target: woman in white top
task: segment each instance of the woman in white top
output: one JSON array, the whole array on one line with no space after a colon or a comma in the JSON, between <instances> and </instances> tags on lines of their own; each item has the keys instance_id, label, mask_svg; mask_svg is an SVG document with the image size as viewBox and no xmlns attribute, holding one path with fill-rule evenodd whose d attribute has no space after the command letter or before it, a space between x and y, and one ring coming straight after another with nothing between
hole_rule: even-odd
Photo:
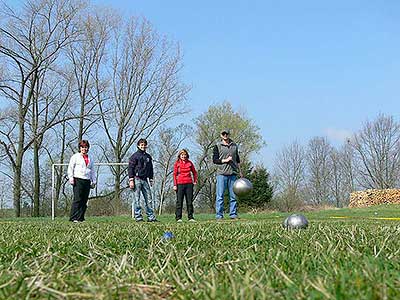
<instances>
[{"instance_id":1,"label":"woman in white top","mask_svg":"<svg viewBox=\"0 0 400 300\"><path fill-rule=\"evenodd\" d=\"M89 158L88 153L90 145L87 140L81 140L78 145L79 149L79 153L74 154L71 158L69 163L68 170L68 175L69 181L73 188L74 199L71 208L70 221L77 222L83 222L85 213L87 208L87 204L90 188L94 188L96 181L94 166L93 160Z\"/></svg>"}]
</instances>

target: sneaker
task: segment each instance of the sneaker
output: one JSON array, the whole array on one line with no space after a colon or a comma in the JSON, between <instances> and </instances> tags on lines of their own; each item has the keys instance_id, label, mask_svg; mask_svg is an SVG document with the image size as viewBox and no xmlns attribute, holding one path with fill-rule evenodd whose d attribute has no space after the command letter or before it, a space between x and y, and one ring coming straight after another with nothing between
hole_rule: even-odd
<instances>
[{"instance_id":1,"label":"sneaker","mask_svg":"<svg viewBox=\"0 0 400 300\"><path fill-rule=\"evenodd\" d=\"M141 219L137 219L134 221L139 222L143 222L145 220Z\"/></svg>"},{"instance_id":2,"label":"sneaker","mask_svg":"<svg viewBox=\"0 0 400 300\"><path fill-rule=\"evenodd\" d=\"M183 222L182 219L178 219L177 222L178 223L182 223Z\"/></svg>"},{"instance_id":3,"label":"sneaker","mask_svg":"<svg viewBox=\"0 0 400 300\"><path fill-rule=\"evenodd\" d=\"M194 219L188 219L190 220L188 221L193 223L197 221Z\"/></svg>"},{"instance_id":4,"label":"sneaker","mask_svg":"<svg viewBox=\"0 0 400 300\"><path fill-rule=\"evenodd\" d=\"M79 221L78 220L74 220L71 222L75 223L79 223Z\"/></svg>"},{"instance_id":5,"label":"sneaker","mask_svg":"<svg viewBox=\"0 0 400 300\"><path fill-rule=\"evenodd\" d=\"M148 222L161 222L156 219L151 219L153 220L148 220Z\"/></svg>"}]
</instances>

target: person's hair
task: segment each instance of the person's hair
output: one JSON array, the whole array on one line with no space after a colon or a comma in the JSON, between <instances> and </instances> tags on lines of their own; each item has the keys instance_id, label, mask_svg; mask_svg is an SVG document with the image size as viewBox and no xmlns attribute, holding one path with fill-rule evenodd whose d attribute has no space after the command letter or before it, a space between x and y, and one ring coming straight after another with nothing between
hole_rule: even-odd
<instances>
[{"instance_id":1,"label":"person's hair","mask_svg":"<svg viewBox=\"0 0 400 300\"><path fill-rule=\"evenodd\" d=\"M138 146L142 143L144 143L147 147L147 140L143 138L142 138L138 140L137 145Z\"/></svg>"},{"instance_id":2,"label":"person's hair","mask_svg":"<svg viewBox=\"0 0 400 300\"><path fill-rule=\"evenodd\" d=\"M87 147L89 150L90 146L89 141L87 140L81 140L78 144L79 151L81 147Z\"/></svg>"},{"instance_id":3,"label":"person's hair","mask_svg":"<svg viewBox=\"0 0 400 300\"><path fill-rule=\"evenodd\" d=\"M189 154L187 150L185 149L183 149L178 152L177 160L181 159L180 158L180 156L183 152L184 153L186 154L188 159L189 159Z\"/></svg>"}]
</instances>

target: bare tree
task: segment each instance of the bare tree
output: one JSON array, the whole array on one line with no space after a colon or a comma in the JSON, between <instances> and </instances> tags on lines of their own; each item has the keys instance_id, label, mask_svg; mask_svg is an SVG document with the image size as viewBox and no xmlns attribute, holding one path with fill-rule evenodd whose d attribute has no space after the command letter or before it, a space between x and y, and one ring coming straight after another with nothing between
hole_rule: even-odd
<instances>
[{"instance_id":1,"label":"bare tree","mask_svg":"<svg viewBox=\"0 0 400 300\"><path fill-rule=\"evenodd\" d=\"M98 87L97 93L102 125L105 135L105 140L102 147L108 161L117 162L127 161L127 154L135 148L135 141L140 137L148 137L160 126L169 120L181 114L189 88L180 81L180 74L182 58L178 47L164 38L160 38L150 24L145 20L135 18L115 29L113 36L113 42L112 46L113 52L110 69L111 74L110 83L110 88L106 93L102 93L102 87ZM114 169L115 181L116 204L120 203L120 189L122 170L121 166L116 166Z\"/></svg>"},{"instance_id":2,"label":"bare tree","mask_svg":"<svg viewBox=\"0 0 400 300\"><path fill-rule=\"evenodd\" d=\"M337 150L333 148L330 153L331 169L330 191L333 199L335 203L336 207L341 207L346 201L347 194L346 183L345 179L346 177L344 166L345 159L344 154Z\"/></svg>"},{"instance_id":3,"label":"bare tree","mask_svg":"<svg viewBox=\"0 0 400 300\"><path fill-rule=\"evenodd\" d=\"M220 131L227 128L230 129L232 138L239 147L241 161L248 161L250 154L255 153L262 148L265 143L260 133L260 130L246 114L244 111L235 111L230 103L226 101L218 105L210 106L207 111L194 120L196 126L195 133L195 137L198 150L196 154L196 165L199 173L197 186L193 198L200 197L202 202L206 202L208 207L213 208L215 203L215 189L216 179L215 175L217 167L212 160L212 150L214 146L220 139Z\"/></svg>"},{"instance_id":4,"label":"bare tree","mask_svg":"<svg viewBox=\"0 0 400 300\"><path fill-rule=\"evenodd\" d=\"M77 131L77 141L82 140L84 134L86 134L91 127L98 122L100 117L97 106L97 100L101 99L97 93L104 93L107 85L106 81L101 79L100 74L107 58L107 54L106 47L109 41L111 33L115 28L116 24L116 18L113 12L93 8L84 14L80 20L79 26L83 29L79 40L69 45L67 53L67 56L72 66L72 79L75 84L78 95L77 96L78 100L76 105L73 110L77 117L78 122Z\"/></svg>"},{"instance_id":5,"label":"bare tree","mask_svg":"<svg viewBox=\"0 0 400 300\"><path fill-rule=\"evenodd\" d=\"M31 138L27 142L27 146L32 144L33 156L33 212L33 216L39 216L41 189L41 183L40 152L44 152L42 148L44 139L49 130L74 118L69 112L67 108L71 105L71 83L53 72L48 71L46 76L42 76L38 82L36 91L32 99L31 122L27 122L31 130ZM53 136L53 131L47 136Z\"/></svg>"},{"instance_id":6,"label":"bare tree","mask_svg":"<svg viewBox=\"0 0 400 300\"><path fill-rule=\"evenodd\" d=\"M309 201L316 205L329 202L330 196L330 187L332 171L331 157L332 147L326 137L314 137L309 141L306 156L307 160L307 189L309 196Z\"/></svg>"},{"instance_id":7,"label":"bare tree","mask_svg":"<svg viewBox=\"0 0 400 300\"><path fill-rule=\"evenodd\" d=\"M17 116L15 127L2 132L1 144L8 153L8 157L13 169L13 194L16 216L20 216L21 194L21 179L23 156L29 148L26 144L26 126L27 116L31 111L32 105L40 78L55 61L63 48L73 41L77 31L73 20L80 9L81 4L72 0L40 0L36 1L28 1L21 11L18 12L4 5L0 16L3 21L0 28L0 57L2 64L8 66L8 71L0 80L0 92L16 109Z\"/></svg>"},{"instance_id":8,"label":"bare tree","mask_svg":"<svg viewBox=\"0 0 400 300\"><path fill-rule=\"evenodd\" d=\"M173 181L173 166L177 158L177 154L182 144L192 131L192 127L182 124L174 128L162 128L157 131L157 140L154 141L155 145L156 155L154 161L156 180L157 186L159 187L157 192L160 203L159 204L159 214L161 214L163 205L167 194L172 191Z\"/></svg>"},{"instance_id":9,"label":"bare tree","mask_svg":"<svg viewBox=\"0 0 400 300\"><path fill-rule=\"evenodd\" d=\"M303 202L303 196L305 180L306 157L304 148L296 141L284 147L277 155L275 161L275 169L274 173L276 192L280 197L281 204L286 210L290 210L297 206Z\"/></svg>"},{"instance_id":10,"label":"bare tree","mask_svg":"<svg viewBox=\"0 0 400 300\"><path fill-rule=\"evenodd\" d=\"M343 187L345 195L343 204L346 205L348 204L350 193L356 190L356 183L355 156L355 152L351 144L350 140L347 140L340 150L340 162L343 179Z\"/></svg>"},{"instance_id":11,"label":"bare tree","mask_svg":"<svg viewBox=\"0 0 400 300\"><path fill-rule=\"evenodd\" d=\"M357 163L357 179L359 184L365 188L372 188L381 189L394 188L398 186L398 180L400 173L400 124L394 120L392 116L379 115L375 121L367 121L359 132L355 134L351 143L356 155Z\"/></svg>"}]
</instances>

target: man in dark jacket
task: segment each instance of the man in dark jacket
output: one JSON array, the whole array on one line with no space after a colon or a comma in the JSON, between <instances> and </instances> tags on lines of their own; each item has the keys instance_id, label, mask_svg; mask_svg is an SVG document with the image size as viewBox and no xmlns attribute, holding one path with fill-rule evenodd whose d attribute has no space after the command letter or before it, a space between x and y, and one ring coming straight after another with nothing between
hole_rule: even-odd
<instances>
[{"instance_id":1,"label":"man in dark jacket","mask_svg":"<svg viewBox=\"0 0 400 300\"><path fill-rule=\"evenodd\" d=\"M223 218L224 210L224 193L226 188L228 188L229 196L230 218L234 219L238 218L237 209L237 202L236 197L233 191L233 185L237 178L238 173L242 176L240 169L240 159L238 151L238 146L229 137L230 131L227 129L221 131L221 141L216 144L213 149L213 163L218 165L216 189L216 219L218 220Z\"/></svg>"},{"instance_id":2,"label":"man in dark jacket","mask_svg":"<svg viewBox=\"0 0 400 300\"><path fill-rule=\"evenodd\" d=\"M143 221L143 218L141 210L141 194L143 195L146 212L147 217L149 222L157 222L152 206L152 197L151 192L150 185L153 185L153 170L152 157L146 152L147 144L147 139L139 139L137 146L138 150L130 157L128 166L129 184L130 189L135 193L134 212L134 217L137 222Z\"/></svg>"}]
</instances>

